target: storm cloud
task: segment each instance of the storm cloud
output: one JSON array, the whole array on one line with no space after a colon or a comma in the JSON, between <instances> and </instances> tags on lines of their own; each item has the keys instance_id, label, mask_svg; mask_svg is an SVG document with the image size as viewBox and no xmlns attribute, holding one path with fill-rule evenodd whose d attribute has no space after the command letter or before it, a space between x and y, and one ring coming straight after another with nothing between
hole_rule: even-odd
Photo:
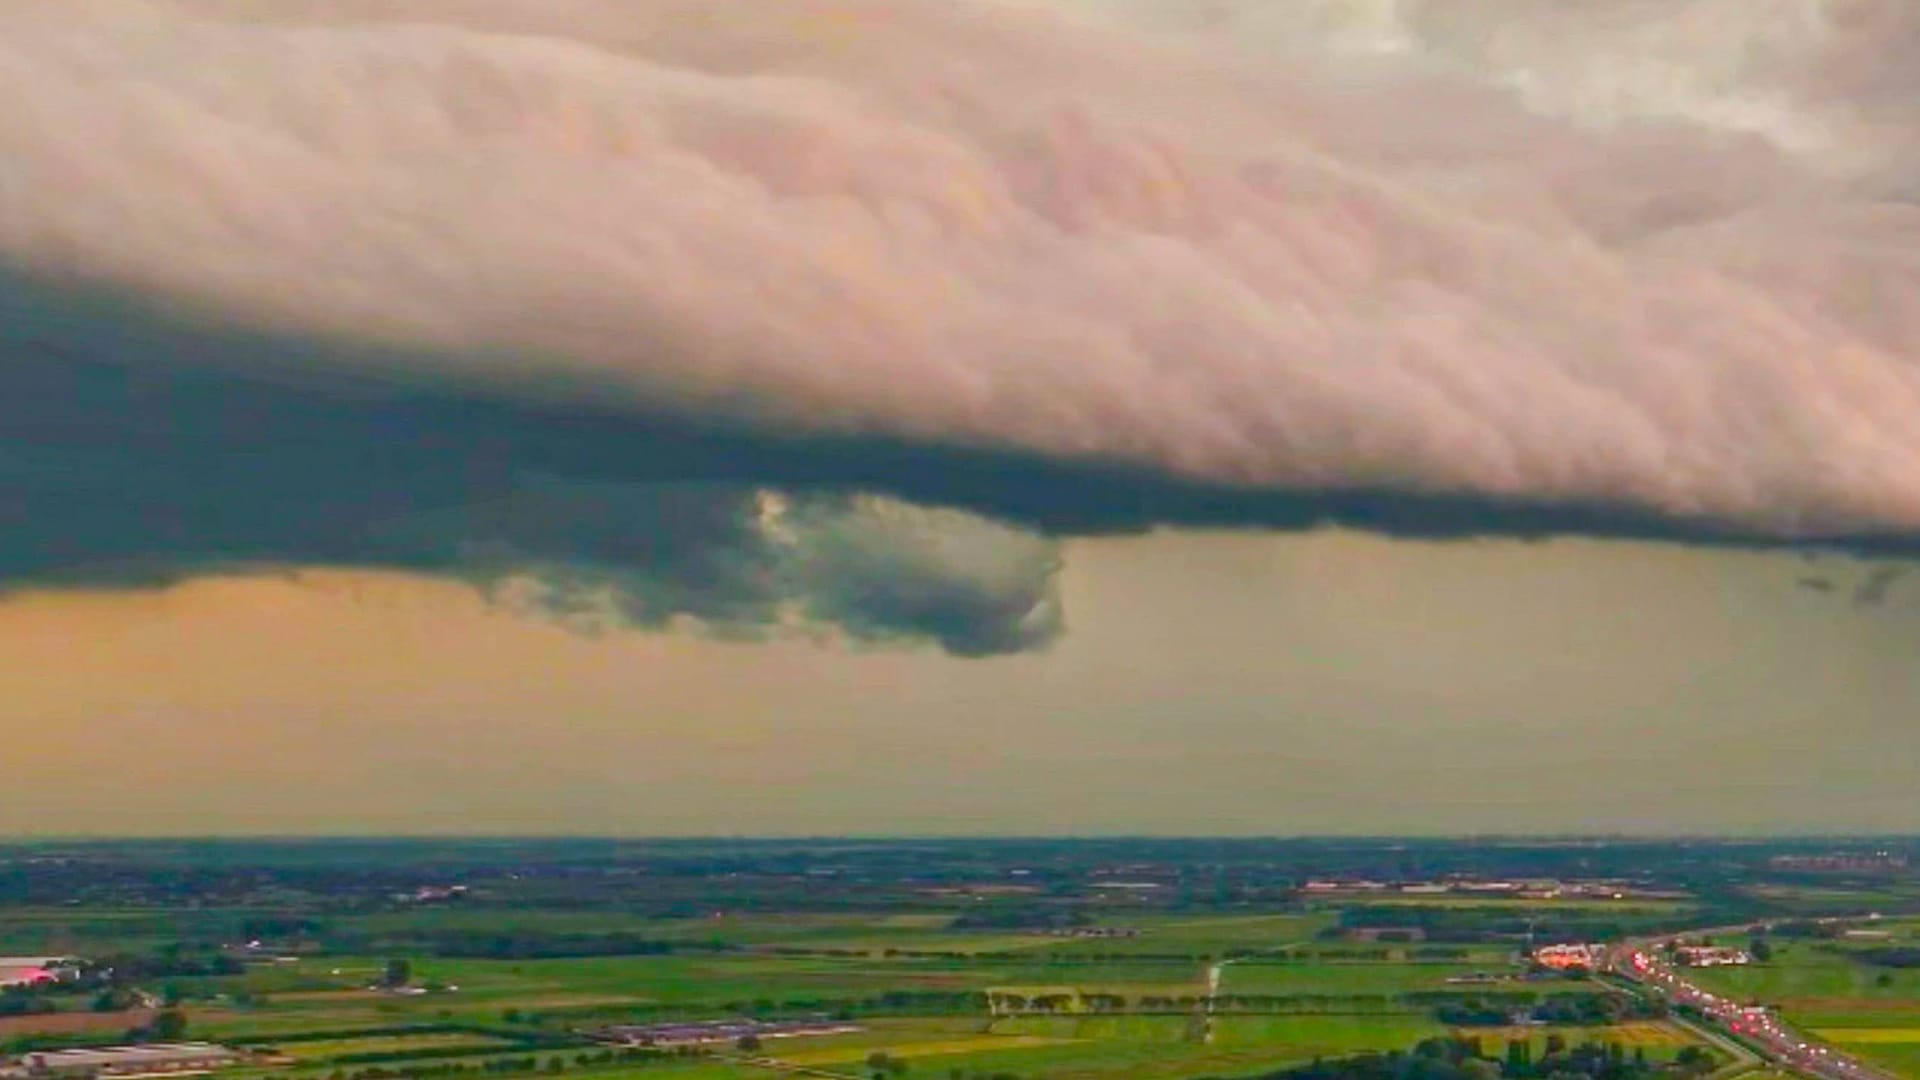
<instances>
[{"instance_id":1,"label":"storm cloud","mask_svg":"<svg viewBox=\"0 0 1920 1080\"><path fill-rule=\"evenodd\" d=\"M0 583L128 586L259 567L356 564L538 583L539 603L658 624L683 615L722 629L823 621L859 638L920 637L968 655L1030 648L1059 632L1054 536L1179 524L1301 528L1331 522L1413 536L1594 534L1912 553L1920 526L1920 13L1902 0L1610 0L1574 7L1507 0L1152 3L1148 0L541 0L76 0L0 8L0 525Z\"/></svg>"}]
</instances>

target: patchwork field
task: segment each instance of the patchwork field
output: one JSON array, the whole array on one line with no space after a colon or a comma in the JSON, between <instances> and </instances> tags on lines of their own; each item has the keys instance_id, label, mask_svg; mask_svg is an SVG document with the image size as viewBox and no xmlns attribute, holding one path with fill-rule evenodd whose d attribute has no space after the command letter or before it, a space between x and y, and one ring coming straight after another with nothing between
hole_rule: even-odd
<instances>
[{"instance_id":1,"label":"patchwork field","mask_svg":"<svg viewBox=\"0 0 1920 1080\"><path fill-rule=\"evenodd\" d=\"M417 1034L333 1039L309 1039L275 1044L275 1049L298 1062L323 1061L347 1061L369 1055L397 1055L421 1051L465 1050L476 1054L515 1047L515 1043L508 1040L461 1032L422 1032Z\"/></svg>"},{"instance_id":2,"label":"patchwork field","mask_svg":"<svg viewBox=\"0 0 1920 1080\"><path fill-rule=\"evenodd\" d=\"M1276 963L1255 961L1232 964L1223 969L1222 994L1394 995L1414 991L1460 989L1446 979L1487 971L1493 964L1370 962L1306 962ZM1495 984L1492 989L1522 989L1542 993L1571 989L1575 984L1555 980L1522 984Z\"/></svg>"},{"instance_id":3,"label":"patchwork field","mask_svg":"<svg viewBox=\"0 0 1920 1080\"><path fill-rule=\"evenodd\" d=\"M1788 1020L1824 1040L1905 1076L1920 1078L1920 969L1887 968L1863 961L1858 951L1871 946L1858 941L1827 943L1798 941L1782 944L1776 941L1771 961L1746 967L1705 969L1692 973L1703 986L1737 998L1777 1006ZM1912 941L1913 923L1890 925L1887 941Z\"/></svg>"},{"instance_id":4,"label":"patchwork field","mask_svg":"<svg viewBox=\"0 0 1920 1080\"><path fill-rule=\"evenodd\" d=\"M1254 1075L1321 1058L1409 1049L1424 1039L1462 1033L1495 1048L1522 1039L1543 1053L1548 1040L1617 1042L1663 1062L1690 1039L1665 1022L1582 1028L1450 1028L1436 1020L1429 995L1595 993L1592 982L1520 981L1515 946L1495 941L1455 945L1372 941L1338 934L1341 911L1205 914L1131 910L1117 902L1070 926L1000 926L950 911L889 910L639 917L616 912L462 907L353 914L290 933L286 949L239 969L145 979L142 991L178 1000L190 1035L277 1051L283 1065L239 1070L234 1080L364 1080L489 1075L507 1078L575 1073L598 1080L737 1080L767 1077L771 1066L865 1079L876 1052L917 1075L1043 1080L1183 1080ZM29 910L0 918L0 940L96 951L149 949L175 935L218 941L251 926L288 922L272 912L74 913ZM826 1015L859 1025L859 1032L655 1052L609 1050L588 1037L601 1024ZM990 1016L985 991L1008 988L1065 993L1075 1012L1030 1002L1019 1016ZM64 1022L108 1036L126 1025L118 1014L75 1013L76 1020L17 1018L19 1032L56 1032ZM545 956L475 955L557 947L604 948L615 938L613 955ZM1448 979L1492 972L1516 977L1498 983L1449 983ZM403 962L406 992L381 986L393 964ZM1449 904L1450 915L1505 906ZM1220 1001L1210 1015L1205 999L1215 975ZM1887 1033L1880 1044L1898 1054L1905 1045Z\"/></svg>"}]
</instances>

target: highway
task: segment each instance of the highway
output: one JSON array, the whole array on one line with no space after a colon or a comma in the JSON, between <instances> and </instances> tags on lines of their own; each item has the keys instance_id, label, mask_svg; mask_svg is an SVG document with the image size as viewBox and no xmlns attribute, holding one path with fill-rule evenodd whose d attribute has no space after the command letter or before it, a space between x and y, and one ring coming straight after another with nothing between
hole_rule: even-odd
<instances>
[{"instance_id":1,"label":"highway","mask_svg":"<svg viewBox=\"0 0 1920 1080\"><path fill-rule=\"evenodd\" d=\"M1708 992L1689 980L1651 942L1626 942L1607 953L1608 972L1660 993L1674 1006L1687 1006L1702 1016L1710 1025L1755 1049L1768 1063L1820 1080L1900 1080L1896 1076L1806 1037L1785 1024L1774 1010L1761 1006L1751 1006Z\"/></svg>"}]
</instances>

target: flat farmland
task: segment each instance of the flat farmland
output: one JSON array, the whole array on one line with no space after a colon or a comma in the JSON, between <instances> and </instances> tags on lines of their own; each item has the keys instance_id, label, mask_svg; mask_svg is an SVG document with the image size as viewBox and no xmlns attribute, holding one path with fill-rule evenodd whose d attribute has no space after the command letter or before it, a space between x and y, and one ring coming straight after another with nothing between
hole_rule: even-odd
<instances>
[{"instance_id":1,"label":"flat farmland","mask_svg":"<svg viewBox=\"0 0 1920 1080\"><path fill-rule=\"evenodd\" d=\"M1877 1063L1901 1075L1920 1079L1920 970L1887 968L1867 963L1853 955L1858 945L1825 946L1799 940L1783 944L1776 938L1773 958L1767 963L1735 968L1702 969L1692 973L1703 986L1745 1000L1752 1000L1779 1007L1788 1020L1840 1049Z\"/></svg>"},{"instance_id":2,"label":"flat farmland","mask_svg":"<svg viewBox=\"0 0 1920 1080\"><path fill-rule=\"evenodd\" d=\"M141 1009L132 1011L103 1013L87 1012L75 1012L41 1015L10 1016L0 1017L0 1038L30 1034L79 1035L125 1031L151 1021L157 1010Z\"/></svg>"},{"instance_id":3,"label":"flat farmland","mask_svg":"<svg viewBox=\"0 0 1920 1080\"><path fill-rule=\"evenodd\" d=\"M1522 1039L1528 1040L1537 1055L1544 1053L1545 1044L1550 1037L1557 1036L1571 1044L1586 1041L1617 1042L1630 1049L1643 1049L1655 1060L1667 1057L1682 1047L1695 1044L1699 1041L1687 1031L1673 1024L1660 1021L1638 1021L1600 1027L1550 1026L1544 1027L1532 1026L1459 1029L1459 1034L1479 1037L1489 1046Z\"/></svg>"},{"instance_id":4,"label":"flat farmland","mask_svg":"<svg viewBox=\"0 0 1920 1080\"><path fill-rule=\"evenodd\" d=\"M1256 951L1304 944L1335 921L1331 915L1268 915L1201 918L1135 917L1116 913L1102 924L1139 930L1139 937L1079 940L1070 938L1028 937L1026 948L1042 947L1068 955L1094 954L1107 955L1191 953L1217 956L1232 951Z\"/></svg>"},{"instance_id":5,"label":"flat farmland","mask_svg":"<svg viewBox=\"0 0 1920 1080\"><path fill-rule=\"evenodd\" d=\"M1214 1018L1214 1046L1226 1050L1255 1050L1290 1060L1345 1053L1382 1047L1408 1048L1423 1039L1446 1034L1447 1027L1419 1016L1226 1016ZM996 1032L1033 1034L1083 1040L1112 1039L1177 1043L1190 1041L1194 1030L1185 1017L1130 1016L1001 1020L993 1026Z\"/></svg>"},{"instance_id":6,"label":"flat farmland","mask_svg":"<svg viewBox=\"0 0 1920 1080\"><path fill-rule=\"evenodd\" d=\"M1820 1027L1810 1029L1813 1034L1847 1052L1881 1065L1903 1076L1920 1078L1920 1013L1916 1013L1913 1026L1885 1027Z\"/></svg>"},{"instance_id":7,"label":"flat farmland","mask_svg":"<svg viewBox=\"0 0 1920 1080\"><path fill-rule=\"evenodd\" d=\"M424 1032L416 1034L305 1040L281 1043L275 1049L299 1062L339 1060L364 1055L397 1055L415 1051L440 1051L467 1050L477 1053L514 1048L516 1044L510 1041L467 1032Z\"/></svg>"},{"instance_id":8,"label":"flat farmland","mask_svg":"<svg viewBox=\"0 0 1920 1080\"><path fill-rule=\"evenodd\" d=\"M1489 970L1490 964L1341 961L1318 960L1279 962L1252 960L1230 964L1223 969L1222 994L1323 995L1390 995L1422 991L1521 991L1544 993L1579 988L1581 983L1560 981L1516 982L1478 986L1447 983L1446 979Z\"/></svg>"},{"instance_id":9,"label":"flat farmland","mask_svg":"<svg viewBox=\"0 0 1920 1080\"><path fill-rule=\"evenodd\" d=\"M1388 895L1364 895L1355 899L1369 906L1430 907L1453 909L1527 909L1616 914L1653 914L1665 916L1687 912L1697 907L1692 901L1680 899L1661 899L1626 897L1619 899L1599 897L1551 898L1508 896Z\"/></svg>"},{"instance_id":10,"label":"flat farmland","mask_svg":"<svg viewBox=\"0 0 1920 1080\"><path fill-rule=\"evenodd\" d=\"M1908 1008L1920 1009L1920 969L1895 969L1876 966L1850 957L1846 951L1830 951L1809 943L1797 942L1783 945L1777 942L1771 962L1746 966L1697 969L1690 973L1702 985L1717 992L1780 1006L1791 1018L1804 1019L1805 1014L1870 1011Z\"/></svg>"},{"instance_id":11,"label":"flat farmland","mask_svg":"<svg viewBox=\"0 0 1920 1080\"><path fill-rule=\"evenodd\" d=\"M721 941L751 947L877 952L885 950L964 953L1039 951L1069 955L1104 955L1200 953L1264 949L1305 942L1334 921L1329 914L1296 914L1208 917L1173 917L1120 910L1101 912L1093 925L1138 931L1138 936L1084 939L1034 930L957 928L955 916L940 913L778 916L753 914L679 920L652 920L640 928L647 936L679 943Z\"/></svg>"},{"instance_id":12,"label":"flat farmland","mask_svg":"<svg viewBox=\"0 0 1920 1080\"><path fill-rule=\"evenodd\" d=\"M244 976L243 987L250 992L338 1005L377 1002L406 1011L489 1006L560 1007L572 1002L630 1001L635 1002L722 1001L828 993L862 994L874 991L915 986L962 989L995 981L990 967L970 976L964 967L907 963L887 964L864 958L792 957L697 953L685 955L523 960L421 959L412 965L416 981L446 989L409 999L365 990L382 969L379 959L362 957L316 959L258 969Z\"/></svg>"},{"instance_id":13,"label":"flat farmland","mask_svg":"<svg viewBox=\"0 0 1920 1080\"><path fill-rule=\"evenodd\" d=\"M1896 1002L1858 1002L1854 1008L1802 1012L1798 1018L1810 1033L1846 1051L1877 1063L1900 1075L1920 1079L1920 998Z\"/></svg>"},{"instance_id":14,"label":"flat farmland","mask_svg":"<svg viewBox=\"0 0 1920 1080\"><path fill-rule=\"evenodd\" d=\"M198 936L201 965L192 973L141 982L142 991L182 998L190 1036L275 1048L292 1060L285 1068L239 1070L232 1080L313 1080L380 1069L399 1076L574 1074L586 1080L730 1080L768 1075L765 1069L723 1061L731 1046L708 1047L685 1060L622 1061L587 1039L602 1024L839 1014L862 1029L837 1035L765 1039L758 1053L798 1066L855 1076L876 1050L909 1063L915 1076L1007 1074L1033 1080L1182 1080L1253 1075L1321 1058L1401 1050L1450 1031L1412 994L1594 991L1594 984L1556 981L1451 985L1449 976L1516 971L1512 945L1342 940L1328 933L1343 919L1340 910L1199 912L1136 910L1130 903L1089 902L1065 922L1052 907L1014 909L1025 925L998 925L1007 910L993 899L976 908L659 916L473 906L350 912L304 922L250 909L197 912L191 918L113 911L28 911L17 940L116 939L132 949L188 931ZM1664 1055L1687 1041L1672 1027L1650 1024L1606 1029L1486 1029L1460 1032L1488 1042L1612 1039ZM1061 988L1120 1000L1081 1015L989 1016L982 992L1005 987ZM205 974L225 935L243 925L295 926L276 962L250 962L237 974ZM111 1036L130 1026L119 1013L26 1019L29 1033L72 1022ZM1299 999L1231 1004L1209 1020L1198 1003L1217 964L1221 995ZM374 988L393 960L406 960L412 981L407 994ZM615 954L502 958L481 955L564 948ZM1107 929L1125 936L1076 937L1051 925Z\"/></svg>"}]
</instances>

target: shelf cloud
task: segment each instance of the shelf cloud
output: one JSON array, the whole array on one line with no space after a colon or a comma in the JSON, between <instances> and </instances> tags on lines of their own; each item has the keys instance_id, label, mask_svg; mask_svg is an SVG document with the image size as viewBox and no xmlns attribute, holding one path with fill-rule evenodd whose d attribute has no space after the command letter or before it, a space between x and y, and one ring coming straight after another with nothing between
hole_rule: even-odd
<instances>
[{"instance_id":1,"label":"shelf cloud","mask_svg":"<svg viewBox=\"0 0 1920 1080\"><path fill-rule=\"evenodd\" d=\"M1920 526L1920 12L1903 0L1616 0L1545 6L1520 0L1205 0L653 0L73 0L0 9L0 525L0 585L132 585L264 566L367 565L540 583L541 604L751 631L796 621L981 654L1033 648L1059 632L1057 537L1176 524L1301 528L1331 522L1411 536L1591 534L1912 554Z\"/></svg>"}]
</instances>

